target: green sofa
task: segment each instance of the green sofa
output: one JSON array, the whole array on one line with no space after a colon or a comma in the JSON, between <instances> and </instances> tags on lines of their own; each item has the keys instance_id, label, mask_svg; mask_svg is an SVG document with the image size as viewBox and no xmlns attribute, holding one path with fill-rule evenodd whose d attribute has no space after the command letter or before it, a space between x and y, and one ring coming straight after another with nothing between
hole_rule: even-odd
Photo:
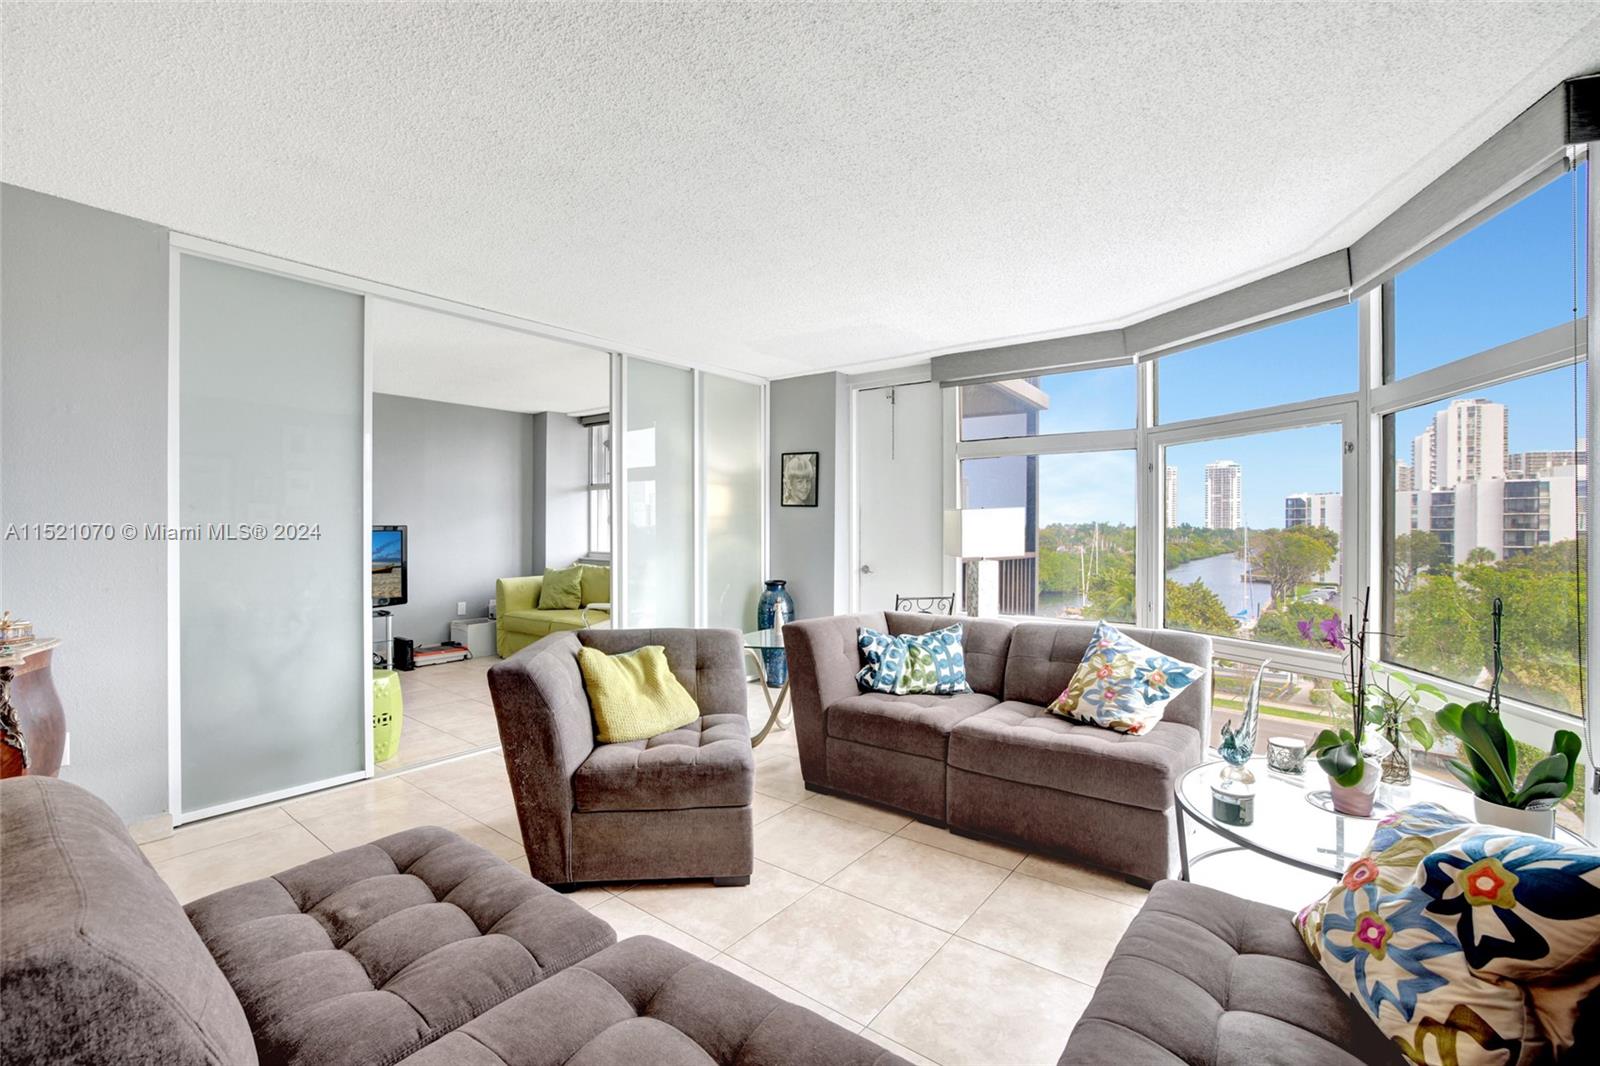
<instances>
[{"instance_id":1,"label":"green sofa","mask_svg":"<svg viewBox=\"0 0 1600 1066\"><path fill-rule=\"evenodd\" d=\"M610 617L611 574L610 567L583 565L581 580L581 605L578 609L556 610L540 610L538 604L544 576L501 578L496 581L496 651L504 659L552 632L583 629L608 622Z\"/></svg>"}]
</instances>

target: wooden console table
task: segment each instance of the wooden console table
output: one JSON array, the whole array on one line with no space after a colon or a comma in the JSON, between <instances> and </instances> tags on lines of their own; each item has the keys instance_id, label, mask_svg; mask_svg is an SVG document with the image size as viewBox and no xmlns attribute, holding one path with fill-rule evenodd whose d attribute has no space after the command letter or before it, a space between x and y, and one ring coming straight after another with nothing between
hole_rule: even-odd
<instances>
[{"instance_id":1,"label":"wooden console table","mask_svg":"<svg viewBox=\"0 0 1600 1066\"><path fill-rule=\"evenodd\" d=\"M59 774L66 738L66 727L63 708L52 678L51 661L59 640L45 638L14 654L0 657L0 778L28 775L55 776Z\"/></svg>"}]
</instances>

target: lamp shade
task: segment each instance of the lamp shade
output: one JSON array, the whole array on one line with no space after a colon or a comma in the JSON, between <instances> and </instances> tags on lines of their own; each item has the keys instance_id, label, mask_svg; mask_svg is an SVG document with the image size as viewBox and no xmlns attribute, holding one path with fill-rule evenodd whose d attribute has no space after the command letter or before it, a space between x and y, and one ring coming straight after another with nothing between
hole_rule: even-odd
<instances>
[{"instance_id":1,"label":"lamp shade","mask_svg":"<svg viewBox=\"0 0 1600 1066\"><path fill-rule=\"evenodd\" d=\"M1021 556L1026 553L1026 509L1021 507L1008 508L973 508L946 510L944 514L944 554L961 559L1006 558Z\"/></svg>"}]
</instances>

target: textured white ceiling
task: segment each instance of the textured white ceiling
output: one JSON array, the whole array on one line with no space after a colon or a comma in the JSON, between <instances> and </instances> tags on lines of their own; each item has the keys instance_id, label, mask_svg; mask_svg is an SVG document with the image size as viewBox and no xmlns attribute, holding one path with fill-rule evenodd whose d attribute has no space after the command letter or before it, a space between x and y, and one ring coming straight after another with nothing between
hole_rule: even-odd
<instances>
[{"instance_id":1,"label":"textured white ceiling","mask_svg":"<svg viewBox=\"0 0 1600 1066\"><path fill-rule=\"evenodd\" d=\"M1562 78L1600 66L1600 10L1592 3L1461 4L483 5L379 4L105 5L5 4L2 174L6 180L227 242L595 334L626 348L774 376L1118 324L1345 245Z\"/></svg>"},{"instance_id":2,"label":"textured white ceiling","mask_svg":"<svg viewBox=\"0 0 1600 1066\"><path fill-rule=\"evenodd\" d=\"M520 412L591 413L609 408L609 358L603 353L456 316L382 299L370 300L369 332L375 392Z\"/></svg>"}]
</instances>

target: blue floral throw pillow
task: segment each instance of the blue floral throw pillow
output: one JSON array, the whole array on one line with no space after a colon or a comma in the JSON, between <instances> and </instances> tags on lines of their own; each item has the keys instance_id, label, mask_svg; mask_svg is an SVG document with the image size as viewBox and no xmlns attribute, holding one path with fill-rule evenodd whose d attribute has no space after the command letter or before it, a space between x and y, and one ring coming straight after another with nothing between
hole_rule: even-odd
<instances>
[{"instance_id":1,"label":"blue floral throw pillow","mask_svg":"<svg viewBox=\"0 0 1600 1066\"><path fill-rule=\"evenodd\" d=\"M963 646L963 627L959 624L925 634L892 636L863 626L857 639L865 663L857 674L858 686L864 690L893 694L953 694L971 691L966 679Z\"/></svg>"},{"instance_id":2,"label":"blue floral throw pillow","mask_svg":"<svg viewBox=\"0 0 1600 1066\"><path fill-rule=\"evenodd\" d=\"M1472 823L1429 803L1400 811L1381 822L1370 845L1326 896L1301 911L1294 921L1314 958L1411 1062L1460 1066L1508 1066L1563 1057L1576 1044L1579 1007L1600 983L1600 850Z\"/></svg>"},{"instance_id":3,"label":"blue floral throw pillow","mask_svg":"<svg viewBox=\"0 0 1600 1066\"><path fill-rule=\"evenodd\" d=\"M1145 734L1162 718L1166 705L1184 689L1204 675L1204 668L1165 656L1133 640L1103 620L1098 625L1081 662L1068 687L1048 707L1048 711L1082 723L1096 725L1129 734Z\"/></svg>"}]
</instances>

